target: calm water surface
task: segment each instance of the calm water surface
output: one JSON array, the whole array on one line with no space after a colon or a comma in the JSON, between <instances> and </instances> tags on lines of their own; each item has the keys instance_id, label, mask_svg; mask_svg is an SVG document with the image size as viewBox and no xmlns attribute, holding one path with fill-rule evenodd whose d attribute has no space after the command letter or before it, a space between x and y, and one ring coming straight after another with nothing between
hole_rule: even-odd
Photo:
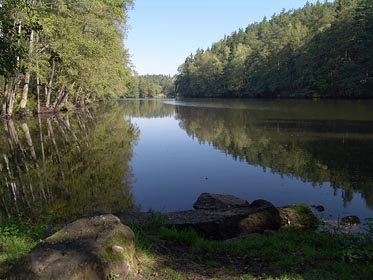
<instances>
[{"instance_id":1,"label":"calm water surface","mask_svg":"<svg viewBox=\"0 0 373 280\"><path fill-rule=\"evenodd\" d=\"M190 209L201 192L232 194L247 200L266 199L279 206L295 203L322 204L325 208L324 216L336 218L348 215L358 215L362 219L373 216L373 101L231 100L125 100L108 104L102 104L96 108L54 117L3 122L3 128L0 132L0 196L0 218L15 216L51 220L68 220L84 214L122 211L134 206L146 211L152 209L163 212Z\"/></svg>"},{"instance_id":2,"label":"calm water surface","mask_svg":"<svg viewBox=\"0 0 373 280\"><path fill-rule=\"evenodd\" d=\"M295 203L320 204L326 206L324 216L337 218L342 216L355 214L363 218L373 216L373 103L369 101L317 101L281 100L277 101L237 100L190 100L186 101L139 101L145 108L149 102L156 102L160 108L153 114L131 116L131 120L140 130L139 142L134 148L134 155L131 162L135 179L133 190L135 201L143 210L154 209L160 211L171 211L191 208L198 195L203 192L222 193L232 194L250 201L260 198L268 200L279 206ZM170 113L158 114L165 111Z\"/></svg>"}]
</instances>

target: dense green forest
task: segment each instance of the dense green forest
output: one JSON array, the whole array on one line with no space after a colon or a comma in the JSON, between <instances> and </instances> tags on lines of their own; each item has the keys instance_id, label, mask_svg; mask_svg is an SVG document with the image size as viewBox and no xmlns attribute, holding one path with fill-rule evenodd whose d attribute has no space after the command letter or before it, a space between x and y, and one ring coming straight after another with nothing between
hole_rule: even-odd
<instances>
[{"instance_id":1,"label":"dense green forest","mask_svg":"<svg viewBox=\"0 0 373 280\"><path fill-rule=\"evenodd\" d=\"M141 98L166 97L175 97L175 90L173 78L170 77L170 76L158 74L160 75L147 75L133 76L132 81L127 94L126 92L126 97Z\"/></svg>"},{"instance_id":2,"label":"dense green forest","mask_svg":"<svg viewBox=\"0 0 373 280\"><path fill-rule=\"evenodd\" d=\"M205 50L198 49L195 54L191 54L180 67L176 80L176 90L179 96L184 97L360 97L373 97L373 0L338 0L334 2L326 2L322 5L319 1L314 4L307 3L302 9L283 11L269 20L265 17L261 22L249 25L245 30L241 29L215 43L209 48Z\"/></svg>"},{"instance_id":3,"label":"dense green forest","mask_svg":"<svg viewBox=\"0 0 373 280\"><path fill-rule=\"evenodd\" d=\"M131 70L129 66L128 53L123 44L123 39L126 31L127 11L132 5L133 0L93 0L89 1L81 0L72 1L68 0L2 0L0 4L0 93L2 97L1 115L10 118L15 112L19 111L23 113L30 108L35 109L38 113L42 110L59 110L67 101L71 103L80 104L100 99L122 95L128 90L131 79Z\"/></svg>"}]
</instances>

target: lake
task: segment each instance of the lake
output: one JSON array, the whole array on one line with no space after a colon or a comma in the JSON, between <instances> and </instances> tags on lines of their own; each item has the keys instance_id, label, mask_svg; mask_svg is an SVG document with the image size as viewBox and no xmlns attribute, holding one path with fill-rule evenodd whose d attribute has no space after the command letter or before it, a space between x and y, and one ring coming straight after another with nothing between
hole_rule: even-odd
<instances>
[{"instance_id":1,"label":"lake","mask_svg":"<svg viewBox=\"0 0 373 280\"><path fill-rule=\"evenodd\" d=\"M278 206L300 203L325 206L323 217L336 219L348 215L357 215L362 219L373 216L373 100L346 101L320 100L205 100L124 100L92 107L88 110L72 112L63 115L2 122L4 128L0 134L1 148L1 190L0 210L3 217L15 216L57 221L66 220L90 213L123 211L133 206L144 211L151 209L163 212L190 209L201 192L231 194L247 200L266 199Z\"/></svg>"}]
</instances>

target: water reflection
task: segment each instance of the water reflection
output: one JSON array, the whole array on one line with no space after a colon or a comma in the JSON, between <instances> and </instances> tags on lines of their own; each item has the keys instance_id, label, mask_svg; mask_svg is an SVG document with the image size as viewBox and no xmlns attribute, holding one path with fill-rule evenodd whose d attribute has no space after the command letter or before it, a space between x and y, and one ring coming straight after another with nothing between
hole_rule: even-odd
<instances>
[{"instance_id":1,"label":"water reflection","mask_svg":"<svg viewBox=\"0 0 373 280\"><path fill-rule=\"evenodd\" d=\"M124 118L123 108L117 104L102 105L98 108L84 111L78 111L64 115L40 117L35 119L2 121L3 129L0 133L0 217L14 217L60 221L69 220L81 215L96 212L111 212L124 210L132 206L133 201L131 193L132 171L129 162L132 157L132 147L139 134L139 130Z\"/></svg>"},{"instance_id":2,"label":"water reflection","mask_svg":"<svg viewBox=\"0 0 373 280\"><path fill-rule=\"evenodd\" d=\"M365 207L373 208L373 120L372 101L330 101L314 102L310 101L204 100L179 101L129 100L110 104L102 104L87 111L78 111L58 116L50 116L24 120L3 121L0 136L0 218L17 216L25 218L64 221L89 213L122 211L135 204L141 204L143 211L151 208L161 211L172 211L190 208L198 195L203 192L229 193L251 201L258 198L268 199L278 206L293 203L323 204L336 217L346 209L352 209L348 213L371 218L373 211Z\"/></svg>"},{"instance_id":3,"label":"water reflection","mask_svg":"<svg viewBox=\"0 0 373 280\"><path fill-rule=\"evenodd\" d=\"M326 101L318 102L293 100L267 101L236 101L186 101L176 102L176 118L180 120L180 127L184 129L189 136L198 138L200 142L209 144L241 161L245 161L251 165L263 167L264 172L268 169L280 175L298 178L305 182L311 182L315 186L328 182L336 192L341 189L345 205L353 199L354 192L359 192L368 205L373 209L373 114L371 101Z\"/></svg>"},{"instance_id":4,"label":"water reflection","mask_svg":"<svg viewBox=\"0 0 373 280\"><path fill-rule=\"evenodd\" d=\"M120 103L124 110L125 115L132 118L134 117L149 118L161 118L174 117L175 113L175 107L172 100L168 100L166 99L162 100L152 99L132 99L134 100L128 99L130 100L124 100ZM172 104L168 104L169 101Z\"/></svg>"}]
</instances>

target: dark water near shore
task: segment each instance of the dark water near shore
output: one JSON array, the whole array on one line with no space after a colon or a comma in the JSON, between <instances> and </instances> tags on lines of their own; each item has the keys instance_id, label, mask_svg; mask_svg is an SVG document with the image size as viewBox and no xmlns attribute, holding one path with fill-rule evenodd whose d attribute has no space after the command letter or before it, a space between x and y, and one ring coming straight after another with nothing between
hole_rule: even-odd
<instances>
[{"instance_id":1,"label":"dark water near shore","mask_svg":"<svg viewBox=\"0 0 373 280\"><path fill-rule=\"evenodd\" d=\"M269 200L277 206L295 203L320 204L325 207L324 216L336 218L348 215L358 215L362 219L373 216L373 101L249 100L124 100L108 104L102 104L96 108L60 116L20 121L3 122L3 128L0 132L0 173L1 187L0 212L2 217L15 216L52 220L65 220L89 213L122 211L134 205L144 210L171 211L189 209L200 193L205 192L232 194L250 201L260 198Z\"/></svg>"}]
</instances>

